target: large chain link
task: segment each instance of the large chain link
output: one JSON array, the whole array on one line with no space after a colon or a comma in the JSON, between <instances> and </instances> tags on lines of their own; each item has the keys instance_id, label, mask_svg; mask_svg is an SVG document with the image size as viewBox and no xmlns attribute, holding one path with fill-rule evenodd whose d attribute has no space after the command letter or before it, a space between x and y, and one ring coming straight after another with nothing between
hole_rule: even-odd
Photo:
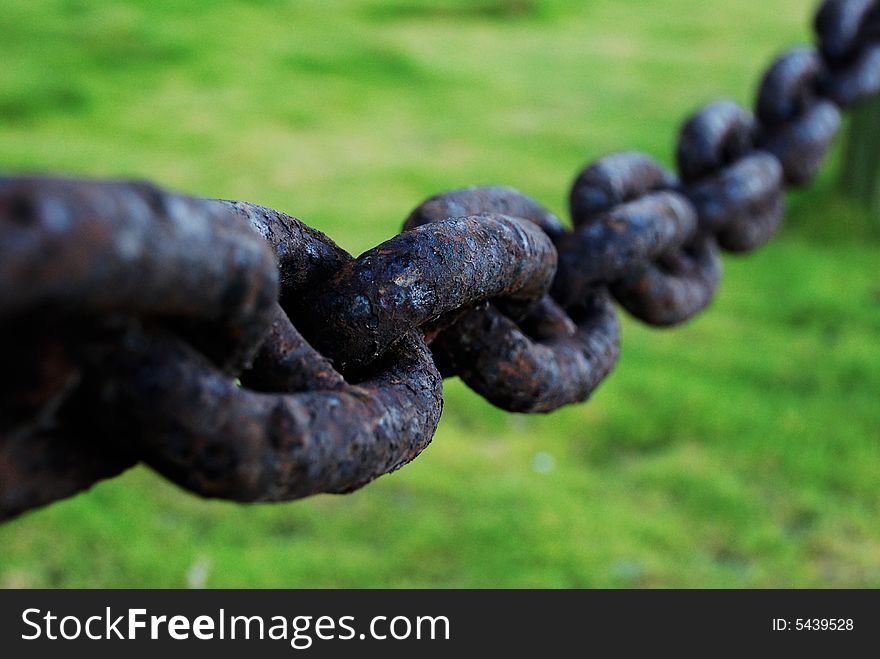
<instances>
[{"instance_id":1,"label":"large chain link","mask_svg":"<svg viewBox=\"0 0 880 659\"><path fill-rule=\"evenodd\" d=\"M448 192L422 202L405 221L404 232L355 259L322 233L283 213L246 203L190 198L141 183L22 177L0 179L0 349L5 367L0 404L0 519L67 496L141 461L196 494L246 501L283 501L322 492L348 492L416 458L433 436L442 410L442 377L458 376L490 402L512 412L545 412L586 399L614 367L619 351L619 324L612 299L643 322L664 327L681 323L711 304L720 278L719 250L746 252L764 244L781 225L784 184L801 185L814 175L841 123L841 111L880 91L880 0L826 0L817 14L818 47L792 50L775 61L760 84L755 115L727 100L711 102L684 122L677 149L678 176L643 154L625 152L594 161L579 174L570 194L573 231L533 200L510 188L480 187Z\"/></svg>"}]
</instances>

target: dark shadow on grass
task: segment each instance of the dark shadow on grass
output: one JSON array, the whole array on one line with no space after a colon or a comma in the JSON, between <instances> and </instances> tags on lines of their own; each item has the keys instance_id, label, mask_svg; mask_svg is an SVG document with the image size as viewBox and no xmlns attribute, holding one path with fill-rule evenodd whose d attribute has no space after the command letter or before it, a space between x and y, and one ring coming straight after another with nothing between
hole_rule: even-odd
<instances>
[{"instance_id":1,"label":"dark shadow on grass","mask_svg":"<svg viewBox=\"0 0 880 659\"><path fill-rule=\"evenodd\" d=\"M484 0L476 2L451 2L447 0L442 2L427 3L405 2L377 3L366 8L364 13L370 18L382 21L407 20L435 20L440 19L454 21L490 20L497 21L530 19L540 17L543 13L540 3L533 0Z\"/></svg>"},{"instance_id":2,"label":"dark shadow on grass","mask_svg":"<svg viewBox=\"0 0 880 659\"><path fill-rule=\"evenodd\" d=\"M282 62L285 67L300 74L319 76L337 76L347 78L355 78L374 83L386 80L414 82L423 82L434 77L431 72L425 69L405 53L395 49L378 47L349 48L345 53L292 53L284 57Z\"/></svg>"},{"instance_id":3,"label":"dark shadow on grass","mask_svg":"<svg viewBox=\"0 0 880 659\"><path fill-rule=\"evenodd\" d=\"M85 93L73 86L63 83L45 85L35 89L26 89L14 90L10 93L0 94L0 115L6 123L14 124L24 124L38 119L45 116L78 114L88 107L88 98Z\"/></svg>"}]
</instances>

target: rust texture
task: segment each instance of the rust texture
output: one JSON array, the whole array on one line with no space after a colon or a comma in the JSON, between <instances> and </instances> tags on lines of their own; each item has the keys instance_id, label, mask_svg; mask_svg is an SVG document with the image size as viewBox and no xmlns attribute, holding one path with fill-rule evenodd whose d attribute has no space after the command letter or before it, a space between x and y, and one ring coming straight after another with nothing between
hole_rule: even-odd
<instances>
[{"instance_id":1,"label":"rust texture","mask_svg":"<svg viewBox=\"0 0 880 659\"><path fill-rule=\"evenodd\" d=\"M96 398L102 409L112 410L105 433L125 436L142 460L170 479L200 495L246 501L273 501L295 499L318 492L348 492L409 462L431 441L442 407L440 377L420 336L405 336L377 368L374 375L358 385L341 384L294 394L257 392L237 386L187 344L165 332L130 332L104 354L99 350L95 361L113 364L103 372L99 364L95 369L102 386Z\"/></svg>"},{"instance_id":2,"label":"rust texture","mask_svg":"<svg viewBox=\"0 0 880 659\"><path fill-rule=\"evenodd\" d=\"M2 227L3 257L0 261L0 320L28 314L137 314L174 318L202 337L202 348L231 372L248 362L266 330L271 308L278 294L278 276L272 252L266 243L234 215L215 202L168 193L150 184L131 182L102 182L25 177L0 180L0 222Z\"/></svg>"},{"instance_id":3,"label":"rust texture","mask_svg":"<svg viewBox=\"0 0 880 659\"><path fill-rule=\"evenodd\" d=\"M772 64L759 86L754 114L726 99L709 103L685 120L677 140L677 176L646 155L628 151L598 159L581 170L570 191L571 230L538 202L512 188L483 185L429 197L408 216L402 232L355 259L322 233L279 211L243 202L201 199L167 191L144 182L94 181L29 176L0 178L0 354L5 376L0 384L0 521L76 493L141 462L198 495L245 501L282 501L324 492L346 493L409 462L431 442L443 408L442 377L457 376L493 404L513 412L547 412L588 398L615 366L621 346L615 301L634 317L658 327L682 323L712 302L721 272L720 250L745 253L766 243L781 225L785 186L803 184L814 176L840 126L842 111L880 92L880 0L825 0L815 18L818 47L790 50Z\"/></svg>"},{"instance_id":4,"label":"rust texture","mask_svg":"<svg viewBox=\"0 0 880 659\"><path fill-rule=\"evenodd\" d=\"M562 406L586 400L615 365L619 352L619 328L616 314L607 296L594 295L587 304L572 314L573 331L561 331L557 329L530 336L514 321L492 306L469 311L449 330L440 335L435 342L445 354L444 359L469 386L495 405L509 411L526 413L549 412Z\"/></svg>"},{"instance_id":5,"label":"rust texture","mask_svg":"<svg viewBox=\"0 0 880 659\"><path fill-rule=\"evenodd\" d=\"M574 303L591 286L607 281L615 298L634 316L653 325L674 325L686 320L707 306L714 295L720 272L720 262L714 236L700 230L696 209L680 191L677 178L652 159L639 153L627 152L609 156L589 165L575 180L570 197L575 233L558 242L561 262L553 293L566 304Z\"/></svg>"},{"instance_id":6,"label":"rust texture","mask_svg":"<svg viewBox=\"0 0 880 659\"><path fill-rule=\"evenodd\" d=\"M539 228L530 222L495 214L487 214L444 220L408 230L372 249L344 267L324 285L312 304L314 312L303 316L304 332L323 353L331 356L341 369L362 367L377 358L410 328L422 326L460 308L491 299L509 302L513 308L524 309L523 305L540 299L549 288L556 266L556 253L551 241ZM323 321L333 317L333 324Z\"/></svg>"},{"instance_id":7,"label":"rust texture","mask_svg":"<svg viewBox=\"0 0 880 659\"><path fill-rule=\"evenodd\" d=\"M26 511L74 495L101 480L117 475L137 462L137 457L132 454L126 455L117 448L100 440L90 425L66 420L63 429L41 429L29 434L3 435L0 446L0 520L7 519Z\"/></svg>"},{"instance_id":8,"label":"rust texture","mask_svg":"<svg viewBox=\"0 0 880 659\"><path fill-rule=\"evenodd\" d=\"M487 213L495 213L524 219L536 224L549 236L555 239L566 231L557 217L534 200L514 188L495 186L476 186L468 188L451 191L438 195L426 200L413 211L404 223L404 230L453 217L462 217Z\"/></svg>"},{"instance_id":9,"label":"rust texture","mask_svg":"<svg viewBox=\"0 0 880 659\"><path fill-rule=\"evenodd\" d=\"M495 304L482 305L456 317L454 322L439 333L432 344L432 350L444 375L457 375L473 389L495 405L512 412L548 412L564 405L586 400L615 364L619 353L619 331L616 315L606 296L591 290L581 301L575 320L548 295L544 295L524 314L513 314ZM559 240L565 233L557 217L515 189L492 187L474 187L449 192L427 200L414 210L404 224L404 229L433 225L459 213L482 213L505 212L537 225L547 234ZM549 283L541 272L542 293Z\"/></svg>"}]
</instances>

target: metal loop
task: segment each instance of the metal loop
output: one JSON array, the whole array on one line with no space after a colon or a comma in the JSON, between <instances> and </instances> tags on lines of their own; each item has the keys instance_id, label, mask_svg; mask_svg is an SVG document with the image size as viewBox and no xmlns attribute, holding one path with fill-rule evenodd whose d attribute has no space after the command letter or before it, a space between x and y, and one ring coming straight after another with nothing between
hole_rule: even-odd
<instances>
[{"instance_id":1,"label":"metal loop","mask_svg":"<svg viewBox=\"0 0 880 659\"><path fill-rule=\"evenodd\" d=\"M280 305L276 304L274 308L270 328L251 366L241 374L241 381L245 386L258 391L292 393L316 390L333 390L343 387L345 382L342 376L334 370L330 361L318 352L304 339Z\"/></svg>"},{"instance_id":2,"label":"metal loop","mask_svg":"<svg viewBox=\"0 0 880 659\"><path fill-rule=\"evenodd\" d=\"M871 40L880 36L880 3L876 0L825 0L817 12L814 22L814 27L818 37L819 48L828 63L832 65L844 64L853 59L861 48Z\"/></svg>"},{"instance_id":3,"label":"metal loop","mask_svg":"<svg viewBox=\"0 0 880 659\"><path fill-rule=\"evenodd\" d=\"M132 329L124 338L95 352L92 374L102 384L94 394L99 408L114 410L113 418L99 419L104 434L126 437L146 463L178 484L204 496L246 501L277 501L294 499L322 492L349 492L413 459L431 441L442 410L442 380L421 337L413 333L401 338L371 378L360 384L292 394L259 393L235 385L192 348L167 332Z\"/></svg>"},{"instance_id":4,"label":"metal loop","mask_svg":"<svg viewBox=\"0 0 880 659\"><path fill-rule=\"evenodd\" d=\"M756 113L761 125L756 146L773 154L781 162L787 183L794 185L803 184L814 176L840 126L841 120L840 111L834 103L819 97L819 83L825 74L822 60L814 49L794 49L777 59L766 74L759 89Z\"/></svg>"},{"instance_id":5,"label":"metal loop","mask_svg":"<svg viewBox=\"0 0 880 659\"><path fill-rule=\"evenodd\" d=\"M570 211L575 228L590 222L595 216L623 203L634 200L651 191L673 188L677 182L674 175L648 156L637 152L622 152L604 157L588 166L579 174L572 187L570 195Z\"/></svg>"},{"instance_id":6,"label":"metal loop","mask_svg":"<svg viewBox=\"0 0 880 659\"><path fill-rule=\"evenodd\" d=\"M826 62L827 70L820 83L820 92L845 109L853 107L866 98L880 92L880 3L876 0L826 0L819 9L815 21L819 48Z\"/></svg>"},{"instance_id":7,"label":"metal loop","mask_svg":"<svg viewBox=\"0 0 880 659\"><path fill-rule=\"evenodd\" d=\"M240 218L243 223L250 224L272 248L276 257L280 288L279 300L287 313L301 312L300 304L304 295L332 276L353 258L349 253L337 246L332 239L296 218L275 210L254 204L238 201L215 201Z\"/></svg>"},{"instance_id":8,"label":"metal loop","mask_svg":"<svg viewBox=\"0 0 880 659\"><path fill-rule=\"evenodd\" d=\"M733 101L722 99L711 102L689 117L683 125L678 140L676 156L679 174L685 184L693 183L708 176L746 156L753 151L756 126L754 116Z\"/></svg>"},{"instance_id":9,"label":"metal loop","mask_svg":"<svg viewBox=\"0 0 880 659\"><path fill-rule=\"evenodd\" d=\"M816 87L824 69L824 64L816 49L803 47L793 49L779 56L768 69L759 87L756 109L757 117L765 127L773 127L795 121L821 100Z\"/></svg>"},{"instance_id":10,"label":"metal loop","mask_svg":"<svg viewBox=\"0 0 880 659\"><path fill-rule=\"evenodd\" d=\"M783 211L783 172L779 161L770 153L753 151L755 121L751 114L731 101L721 100L706 105L685 122L680 135L677 152L678 168L686 185L684 191L697 211L701 229L715 234L721 247L730 251L749 251L768 241L781 223Z\"/></svg>"},{"instance_id":11,"label":"metal loop","mask_svg":"<svg viewBox=\"0 0 880 659\"><path fill-rule=\"evenodd\" d=\"M466 312L451 329L439 335L432 346L434 353L442 352L454 370L468 386L495 405L508 411L528 413L549 412L562 406L586 400L613 368L619 355L619 325L615 311L606 293L597 292L583 307L573 311L574 332L565 325L545 325L539 339L526 334L521 327L491 305Z\"/></svg>"},{"instance_id":12,"label":"metal loop","mask_svg":"<svg viewBox=\"0 0 880 659\"><path fill-rule=\"evenodd\" d=\"M681 249L697 237L697 211L681 193L662 189L677 187L677 178L655 161L638 153L624 153L602 159L588 166L577 178L570 196L576 231L558 243L559 265L552 293L563 306L577 304L598 285L608 283L613 294L630 313L647 323L665 325L684 321L709 303L717 284L718 258L708 244L715 240L703 236L694 248L697 259ZM673 268L662 266L666 261L678 264Z\"/></svg>"},{"instance_id":13,"label":"metal loop","mask_svg":"<svg viewBox=\"0 0 880 659\"><path fill-rule=\"evenodd\" d=\"M109 412L92 408L81 387L87 368L83 361L81 344L96 335L94 324L89 328L85 320L66 320L61 326L58 322L28 323L26 318L0 327L0 342L5 348L0 358L9 377L0 384L0 521L27 510L76 494L100 480L114 476L136 463L137 457L118 441L118 437L104 437L94 426L94 419Z\"/></svg>"},{"instance_id":14,"label":"metal loop","mask_svg":"<svg viewBox=\"0 0 880 659\"><path fill-rule=\"evenodd\" d=\"M70 348L69 330L60 335L40 323L35 329L25 322L6 324L0 330L0 343L3 347L1 353L4 372L11 375L0 380L0 432L8 436L26 434L38 427L51 424L57 411L75 389L81 377L80 364Z\"/></svg>"},{"instance_id":15,"label":"metal loop","mask_svg":"<svg viewBox=\"0 0 880 659\"><path fill-rule=\"evenodd\" d=\"M312 312L298 320L298 326L318 350L334 360L335 367L343 372L356 372L379 357L403 335L447 314L489 299L505 299L525 309L548 292L556 266L556 251L550 239L532 222L499 215L487 214L436 222L411 229L370 250L345 266L321 288L311 305Z\"/></svg>"},{"instance_id":16,"label":"metal loop","mask_svg":"<svg viewBox=\"0 0 880 659\"><path fill-rule=\"evenodd\" d=\"M528 220L537 225L551 238L556 238L566 231L557 217L534 200L516 189L508 187L492 186L475 186L446 192L430 198L420 204L410 215L404 223L403 229L408 230L422 225L447 219L481 214L492 213Z\"/></svg>"},{"instance_id":17,"label":"metal loop","mask_svg":"<svg viewBox=\"0 0 880 659\"><path fill-rule=\"evenodd\" d=\"M767 242L776 232L781 223L784 209L783 173L781 165L775 156L765 152L755 152L722 170L718 173L688 187L686 193L697 212L701 228L715 234L719 244L723 249L734 252L744 252L752 250Z\"/></svg>"},{"instance_id":18,"label":"metal loop","mask_svg":"<svg viewBox=\"0 0 880 659\"><path fill-rule=\"evenodd\" d=\"M656 263L650 265L640 273L634 272L612 284L611 290L618 302L633 315L647 323L657 326L670 326L681 323L708 306L714 297L721 274L721 261L716 242L712 236L702 235L693 240L682 250L666 255Z\"/></svg>"},{"instance_id":19,"label":"metal loop","mask_svg":"<svg viewBox=\"0 0 880 659\"><path fill-rule=\"evenodd\" d=\"M91 425L74 423L68 418L63 426L37 429L34 433L0 436L0 521L8 519L28 510L71 496L94 485L98 481L115 476L136 463L137 458L109 442L96 437Z\"/></svg>"},{"instance_id":20,"label":"metal loop","mask_svg":"<svg viewBox=\"0 0 880 659\"><path fill-rule=\"evenodd\" d=\"M454 324L438 333L430 346L443 375L458 375L471 388L495 405L513 412L547 412L562 406L587 399L614 366L619 352L619 330L616 315L605 294L594 298L589 307L578 311L579 322L575 323L549 296L544 296L518 323L491 304L468 310L456 318ZM555 217L534 201L512 189L477 187L444 193L428 200L416 208L405 223L405 228L438 221L460 212L504 212L531 221L558 238L565 233Z\"/></svg>"},{"instance_id":21,"label":"metal loop","mask_svg":"<svg viewBox=\"0 0 880 659\"><path fill-rule=\"evenodd\" d=\"M821 81L820 88L821 92L841 107L846 109L854 107L864 100L877 94L880 90L880 42L866 47L859 52L852 62L844 66L830 69Z\"/></svg>"},{"instance_id":22,"label":"metal loop","mask_svg":"<svg viewBox=\"0 0 880 659\"><path fill-rule=\"evenodd\" d=\"M268 327L269 315L279 290L274 256L264 241L241 218L220 203L173 194L144 183L22 177L0 180L0 225L3 231L4 253L0 263L0 321L28 313L79 314L116 313L173 318L221 329L221 338L214 332L203 332L200 347L231 373L248 363Z\"/></svg>"},{"instance_id":23,"label":"metal loop","mask_svg":"<svg viewBox=\"0 0 880 659\"><path fill-rule=\"evenodd\" d=\"M841 117L837 106L831 102L819 102L794 123L762 131L759 143L762 148L776 157L782 165L786 182L794 186L802 185L814 177L841 125Z\"/></svg>"},{"instance_id":24,"label":"metal loop","mask_svg":"<svg viewBox=\"0 0 880 659\"><path fill-rule=\"evenodd\" d=\"M647 194L640 198L617 206L596 216L588 223L582 222L580 227L557 243L559 263L551 292L554 298L566 307L579 304L590 296L596 288L620 278L632 269L642 269L665 253L675 250L691 238L697 230L697 217L691 204L681 194L669 191L660 191Z\"/></svg>"}]
</instances>

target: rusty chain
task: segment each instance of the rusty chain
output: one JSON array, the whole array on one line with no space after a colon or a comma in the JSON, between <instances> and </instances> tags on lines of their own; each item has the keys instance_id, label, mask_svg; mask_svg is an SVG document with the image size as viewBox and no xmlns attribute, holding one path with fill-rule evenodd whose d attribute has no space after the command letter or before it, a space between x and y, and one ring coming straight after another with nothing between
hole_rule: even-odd
<instances>
[{"instance_id":1,"label":"rusty chain","mask_svg":"<svg viewBox=\"0 0 880 659\"><path fill-rule=\"evenodd\" d=\"M755 115L726 99L708 104L684 122L677 148L678 176L640 153L621 153L595 161L579 174L570 193L572 231L539 204L511 188L479 187L448 192L422 202L407 218L403 232L355 259L323 234L280 212L248 203L189 198L144 183L22 177L0 179L0 348L5 366L0 407L0 519L66 497L141 461L195 494L245 501L280 501L322 492L348 492L412 460L430 442L441 415L443 377L457 376L494 405L513 412L545 412L586 399L614 367L619 351L619 325L612 299L646 324L665 326L683 322L712 302L722 269L718 251L747 252L765 243L781 225L784 185L801 185L813 177L841 123L841 111L880 91L880 0L826 0L815 17L818 47L792 50L775 60L759 86Z\"/></svg>"}]
</instances>

